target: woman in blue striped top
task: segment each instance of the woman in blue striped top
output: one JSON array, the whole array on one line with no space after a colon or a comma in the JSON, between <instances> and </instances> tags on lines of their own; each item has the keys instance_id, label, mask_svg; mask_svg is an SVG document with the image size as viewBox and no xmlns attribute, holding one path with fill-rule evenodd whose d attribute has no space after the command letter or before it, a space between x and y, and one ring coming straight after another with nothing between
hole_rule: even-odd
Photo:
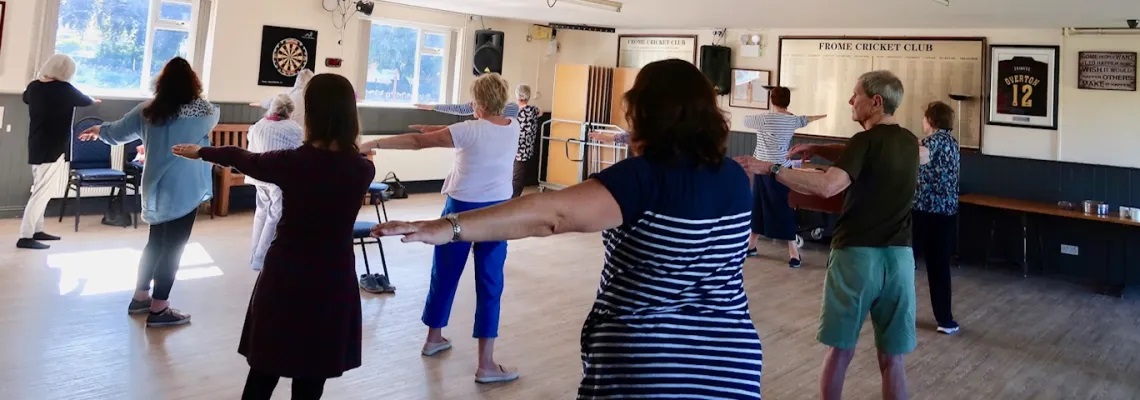
<instances>
[{"instance_id":1,"label":"woman in blue striped top","mask_svg":"<svg viewBox=\"0 0 1140 400\"><path fill-rule=\"evenodd\" d=\"M800 258L795 239L797 226L794 213L788 202L789 188L767 175L753 177L753 194L755 202L753 210L752 231L749 240L749 256L757 256L756 242L759 236L787 242L790 268L800 267ZM754 157L759 160L790 165L787 159L791 141L796 131L814 121L824 118L826 115L802 116L795 115L786 110L790 103L790 90L785 87L774 87L769 91L772 112L761 114L744 116L744 126L757 131Z\"/></svg>"},{"instance_id":2,"label":"woman in blue striped top","mask_svg":"<svg viewBox=\"0 0 1140 400\"><path fill-rule=\"evenodd\" d=\"M632 88L625 95L632 156L569 188L520 197L502 204L429 221L383 223L372 230L375 236L404 235L403 241L441 244L450 242L507 240L564 233L601 231L606 253L597 297L580 334L584 372L578 392L578 399L627 398L760 399L761 341L751 319L741 271L747 247L752 202L744 169L725 156L729 127L710 83L693 64L675 59L651 63L642 68Z\"/></svg>"}]
</instances>

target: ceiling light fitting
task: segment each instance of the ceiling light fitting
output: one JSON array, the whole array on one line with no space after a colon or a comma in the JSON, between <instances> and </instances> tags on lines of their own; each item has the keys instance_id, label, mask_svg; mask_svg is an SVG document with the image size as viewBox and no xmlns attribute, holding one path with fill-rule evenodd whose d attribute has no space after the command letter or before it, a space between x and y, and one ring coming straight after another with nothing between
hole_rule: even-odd
<instances>
[{"instance_id":1,"label":"ceiling light fitting","mask_svg":"<svg viewBox=\"0 0 1140 400\"><path fill-rule=\"evenodd\" d=\"M557 0L557 2L563 2L610 11L620 13L623 6L620 2L608 0Z\"/></svg>"},{"instance_id":2,"label":"ceiling light fitting","mask_svg":"<svg viewBox=\"0 0 1140 400\"><path fill-rule=\"evenodd\" d=\"M950 0L931 0L934 1L936 3L949 7L950 5Z\"/></svg>"}]
</instances>

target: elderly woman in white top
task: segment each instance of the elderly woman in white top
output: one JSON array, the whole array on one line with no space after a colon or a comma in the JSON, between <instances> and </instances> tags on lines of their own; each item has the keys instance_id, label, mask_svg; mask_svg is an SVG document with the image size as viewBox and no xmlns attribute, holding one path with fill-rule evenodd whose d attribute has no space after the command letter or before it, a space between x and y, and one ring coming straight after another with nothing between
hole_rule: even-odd
<instances>
[{"instance_id":1,"label":"elderly woman in white top","mask_svg":"<svg viewBox=\"0 0 1140 400\"><path fill-rule=\"evenodd\" d=\"M508 83L496 73L483 74L472 83L473 110L476 118L446 126L422 126L422 132L388 137L367 142L360 147L364 153L376 149L394 149L455 148L456 157L451 171L445 179L442 192L447 196L442 215L453 215L461 212L489 207L510 199L513 191L511 180L520 131L518 121L502 116L508 100ZM518 373L499 365L493 357L495 339L498 335L500 300L503 289L507 241L472 242L455 241L435 247L430 287L422 319L429 329L422 352L425 356L431 356L451 348L451 342L442 336L442 328L446 326L459 281L470 252L474 251L476 298L474 331L472 336L479 341L479 360L475 380L480 383L504 382L518 378Z\"/></svg>"},{"instance_id":2,"label":"elderly woman in white top","mask_svg":"<svg viewBox=\"0 0 1140 400\"><path fill-rule=\"evenodd\" d=\"M249 129L248 150L253 153L261 153L278 150L291 150L301 146L305 132L294 119L297 105L288 94L281 93L270 102L268 113ZM282 193L280 188L275 185L257 180L247 176L246 181L256 186L256 208L253 225L251 268L259 272L263 267L266 253L276 233L276 227L281 218L282 208Z\"/></svg>"},{"instance_id":3,"label":"elderly woman in white top","mask_svg":"<svg viewBox=\"0 0 1140 400\"><path fill-rule=\"evenodd\" d=\"M304 125L304 117L305 113L304 104L304 89L315 74L311 69L302 69L297 75L294 85L290 90L284 93L292 100L294 110L291 119L299 125ZM259 102L250 103L251 106L267 109L271 108L274 98L270 98Z\"/></svg>"}]
</instances>

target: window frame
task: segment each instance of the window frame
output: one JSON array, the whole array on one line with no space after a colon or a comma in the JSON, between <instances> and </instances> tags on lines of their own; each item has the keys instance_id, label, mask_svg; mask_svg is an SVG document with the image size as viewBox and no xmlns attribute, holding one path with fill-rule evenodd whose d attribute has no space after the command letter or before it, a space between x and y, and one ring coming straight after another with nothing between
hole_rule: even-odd
<instances>
[{"instance_id":1,"label":"window frame","mask_svg":"<svg viewBox=\"0 0 1140 400\"><path fill-rule=\"evenodd\" d=\"M360 25L360 49L362 56L358 64L358 75L357 80L361 89L358 104L364 107L387 108L414 108L415 104L419 104L419 88L422 56L437 54L426 52L423 46L425 34L435 34L444 36L444 43L438 55L443 56L443 67L441 71L441 98L437 103L443 103L453 98L456 56L456 44L459 34L459 30L453 27L400 20L361 16L360 20L365 23ZM369 61L368 57L371 46L371 30L374 25L384 25L393 27L414 29L418 31L412 86L412 103L400 103L380 101L372 101L367 99L367 90L369 66Z\"/></svg>"},{"instance_id":2,"label":"window frame","mask_svg":"<svg viewBox=\"0 0 1140 400\"><path fill-rule=\"evenodd\" d=\"M149 86L153 76L150 71L154 47L153 41L156 31L161 30L187 33L187 49L185 57L200 75L203 70L203 63L201 53L204 49L206 36L203 27L208 27L212 0L145 0L149 2L146 36L144 41L143 62L144 67L141 72L140 87L129 89L117 89L81 87L85 94L106 99L123 99L130 100L151 98L153 93ZM38 79L36 75L40 66L49 57L54 54L58 35L61 0L46 0L41 11L41 23L40 46L31 59L30 80ZM190 21L179 21L160 19L162 3L174 3L191 5Z\"/></svg>"}]
</instances>

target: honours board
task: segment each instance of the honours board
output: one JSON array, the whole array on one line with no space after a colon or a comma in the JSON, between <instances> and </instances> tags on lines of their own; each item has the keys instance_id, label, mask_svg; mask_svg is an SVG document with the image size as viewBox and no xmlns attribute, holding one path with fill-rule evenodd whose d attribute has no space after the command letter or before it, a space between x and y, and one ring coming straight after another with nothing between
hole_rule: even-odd
<instances>
[{"instance_id":1,"label":"honours board","mask_svg":"<svg viewBox=\"0 0 1140 400\"><path fill-rule=\"evenodd\" d=\"M936 100L944 102L957 110L957 102L950 98L950 94L971 96L969 100L962 100L960 114L961 127L954 130L963 148L980 148L981 138L985 70L984 58L986 47L984 38L913 38L901 37L881 38L837 37L780 37L778 84L791 90L790 111L802 115L826 114L827 118L812 123L796 132L811 135L847 138L864 129L851 119L849 100L860 74L876 70L889 70L899 77L904 87L903 103L894 114L902 126L921 136L925 105Z\"/></svg>"}]
</instances>

